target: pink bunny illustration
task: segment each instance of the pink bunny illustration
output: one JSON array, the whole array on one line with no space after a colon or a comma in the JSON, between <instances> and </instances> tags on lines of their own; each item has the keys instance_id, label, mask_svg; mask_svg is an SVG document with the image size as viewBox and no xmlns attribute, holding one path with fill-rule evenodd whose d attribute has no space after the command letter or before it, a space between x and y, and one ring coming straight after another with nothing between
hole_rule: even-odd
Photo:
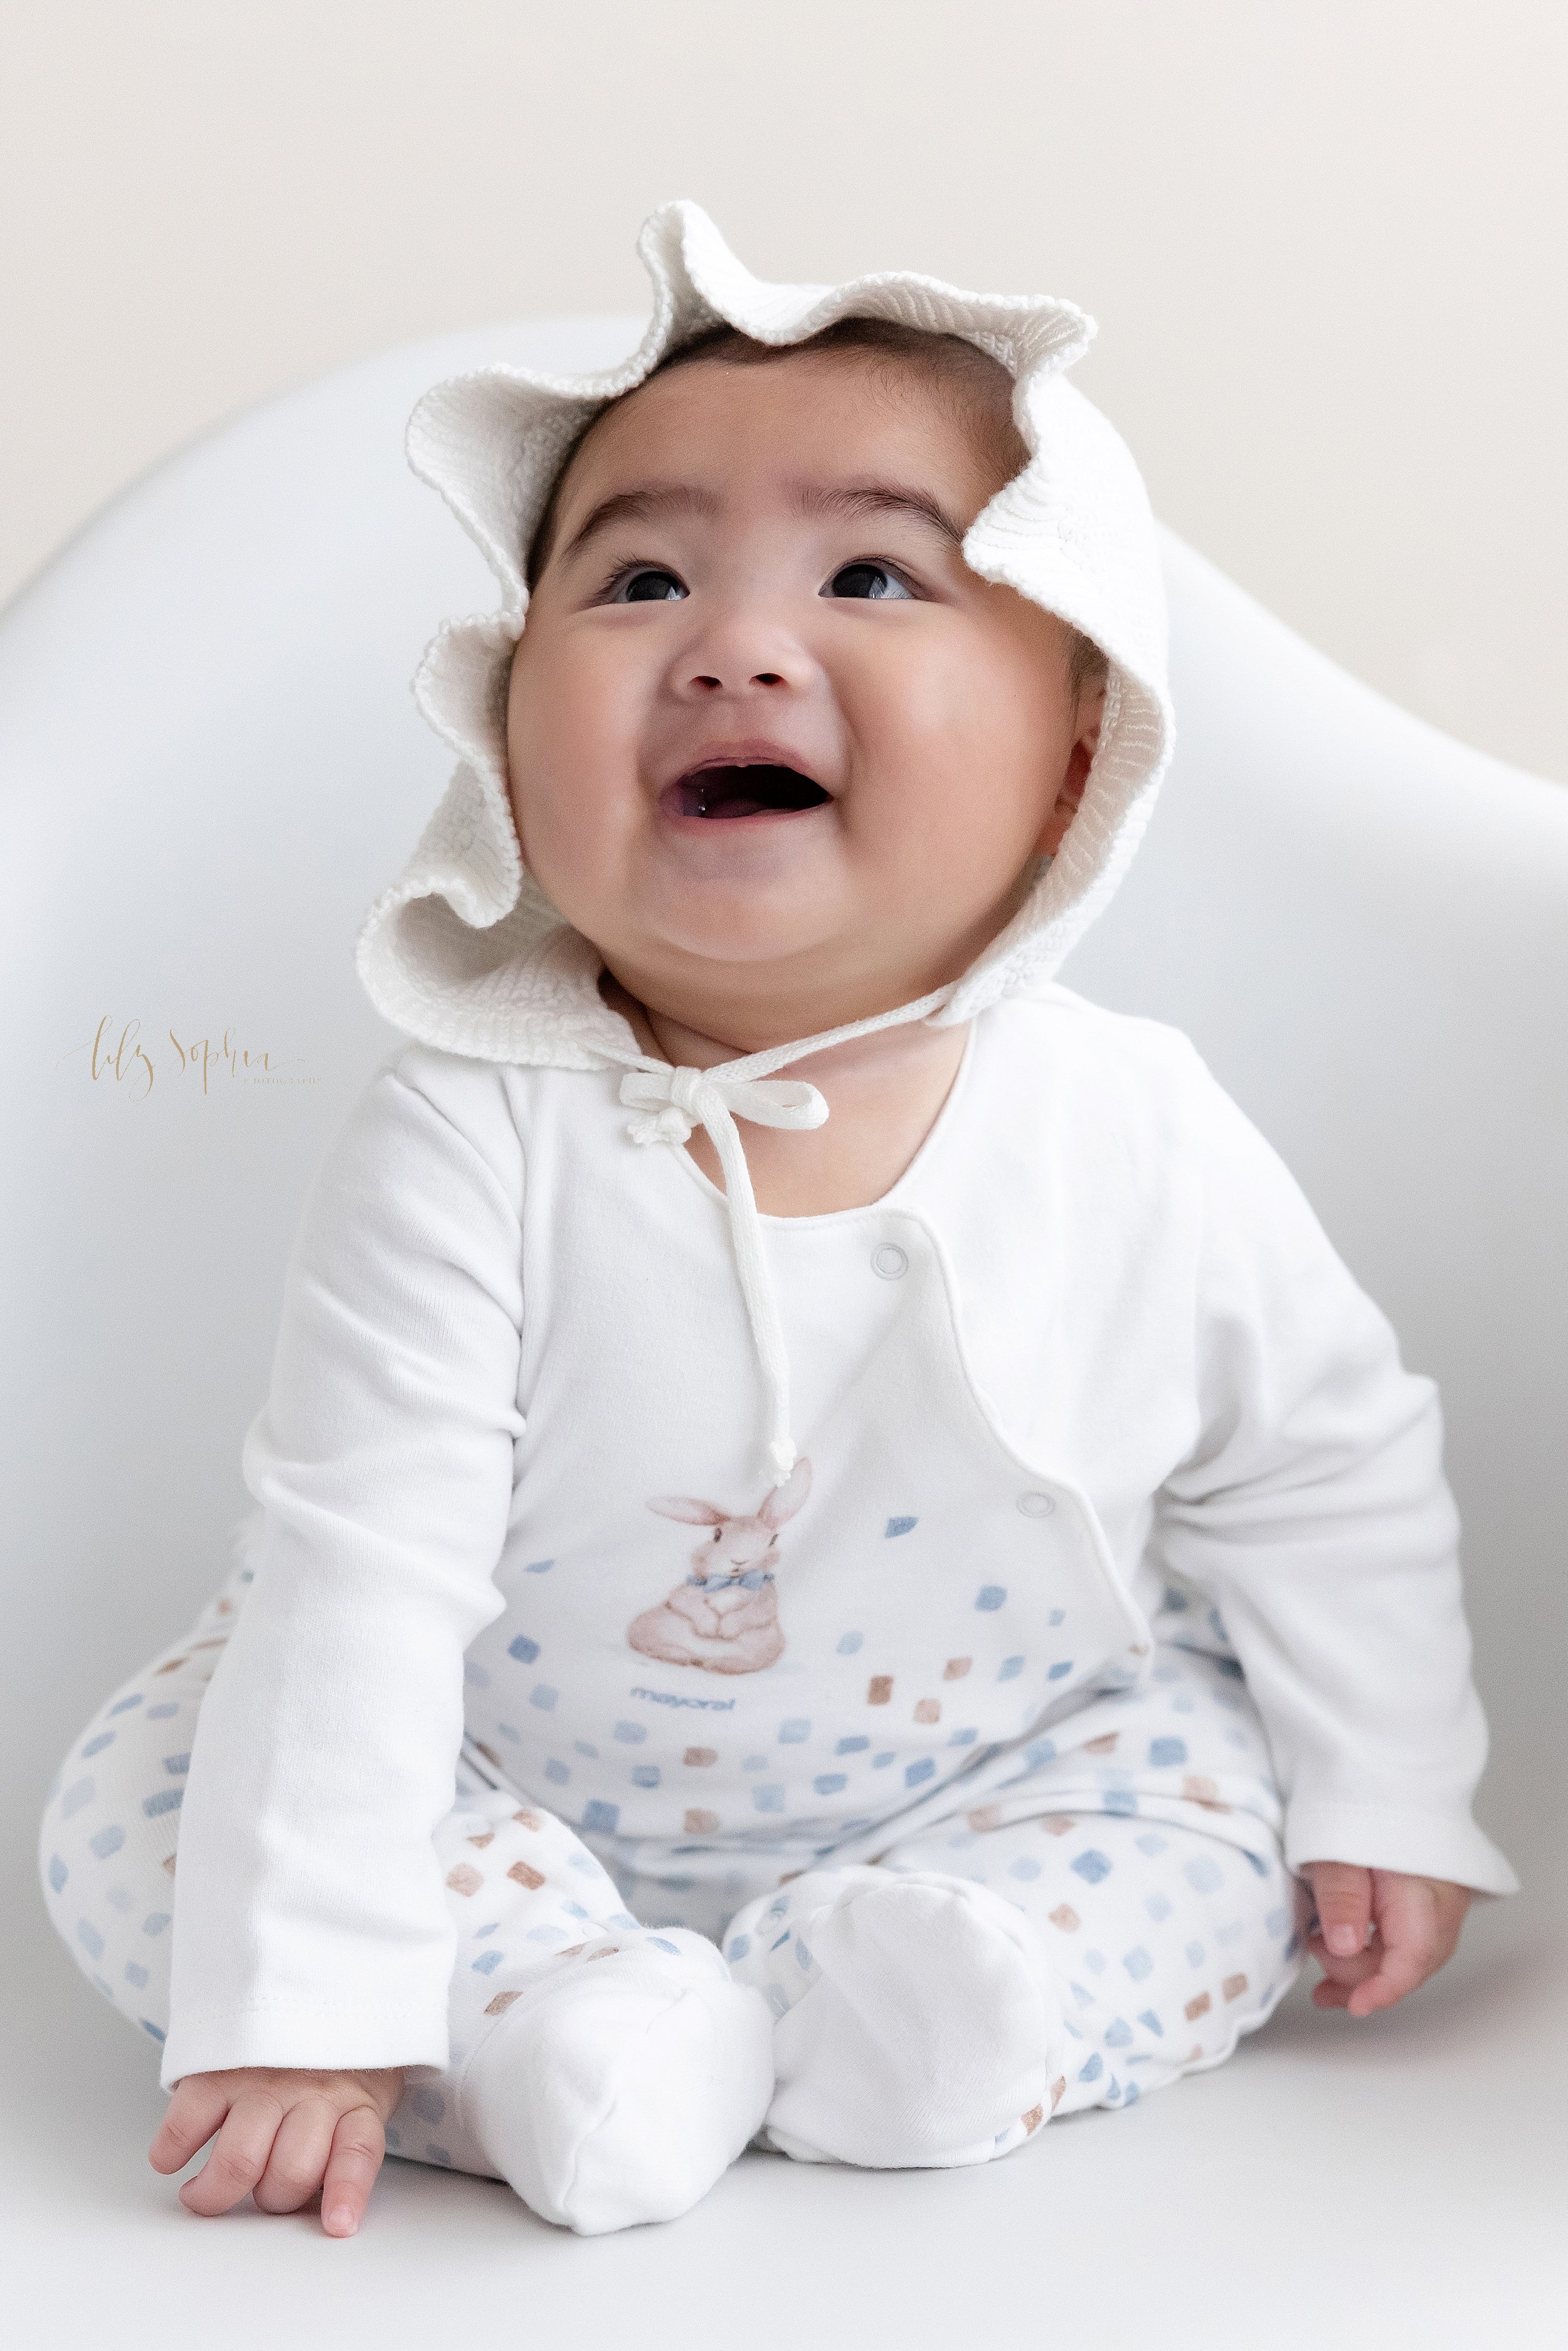
<instances>
[{"instance_id":1,"label":"pink bunny illustration","mask_svg":"<svg viewBox=\"0 0 1568 2351\"><path fill-rule=\"evenodd\" d=\"M775 1578L779 1527L799 1510L810 1487L810 1463L801 1457L782 1486L770 1491L755 1515L730 1514L713 1503L689 1498L656 1497L647 1506L657 1514L714 1531L692 1553L693 1572L664 1602L638 1615L628 1628L628 1643L635 1651L663 1662L728 1674L756 1672L772 1664L783 1651L786 1640L779 1623Z\"/></svg>"}]
</instances>

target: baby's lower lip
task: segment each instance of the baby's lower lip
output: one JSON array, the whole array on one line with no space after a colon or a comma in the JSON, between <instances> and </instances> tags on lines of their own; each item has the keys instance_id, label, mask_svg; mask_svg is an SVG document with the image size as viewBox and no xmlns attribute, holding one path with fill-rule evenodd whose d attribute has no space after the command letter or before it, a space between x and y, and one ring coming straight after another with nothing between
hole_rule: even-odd
<instances>
[{"instance_id":1,"label":"baby's lower lip","mask_svg":"<svg viewBox=\"0 0 1568 2351\"><path fill-rule=\"evenodd\" d=\"M706 767L677 779L660 795L660 806L667 816L709 822L796 815L826 803L831 796L820 786L798 771L785 767L758 764Z\"/></svg>"}]
</instances>

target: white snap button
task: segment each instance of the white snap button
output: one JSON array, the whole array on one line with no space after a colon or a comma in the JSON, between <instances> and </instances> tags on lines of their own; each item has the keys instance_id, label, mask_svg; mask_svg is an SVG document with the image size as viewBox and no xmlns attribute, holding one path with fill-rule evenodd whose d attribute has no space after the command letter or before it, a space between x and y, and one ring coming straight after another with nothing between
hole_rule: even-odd
<instances>
[{"instance_id":1,"label":"white snap button","mask_svg":"<svg viewBox=\"0 0 1568 2351\"><path fill-rule=\"evenodd\" d=\"M907 1270L909 1261L905 1251L895 1243L884 1242L873 1250L870 1260L873 1270L881 1277L890 1280L901 1278Z\"/></svg>"},{"instance_id":2,"label":"white snap button","mask_svg":"<svg viewBox=\"0 0 1568 2351\"><path fill-rule=\"evenodd\" d=\"M1028 1491L1018 1497L1017 1507L1020 1513L1031 1518L1043 1519L1054 1514L1055 1503L1051 1495L1039 1491Z\"/></svg>"}]
</instances>

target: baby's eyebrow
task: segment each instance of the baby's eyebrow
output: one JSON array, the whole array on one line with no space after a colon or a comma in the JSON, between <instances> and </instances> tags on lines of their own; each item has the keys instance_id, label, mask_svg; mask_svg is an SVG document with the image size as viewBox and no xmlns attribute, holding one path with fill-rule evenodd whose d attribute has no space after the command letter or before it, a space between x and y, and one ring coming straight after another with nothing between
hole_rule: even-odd
<instances>
[{"instance_id":1,"label":"baby's eyebrow","mask_svg":"<svg viewBox=\"0 0 1568 2351\"><path fill-rule=\"evenodd\" d=\"M660 514L683 513L710 515L717 511L719 501L715 495L690 485L646 485L612 494L593 507L562 550L563 557L574 553L601 530L619 522L648 519Z\"/></svg>"},{"instance_id":2,"label":"baby's eyebrow","mask_svg":"<svg viewBox=\"0 0 1568 2351\"><path fill-rule=\"evenodd\" d=\"M797 503L802 513L835 515L851 518L885 514L904 515L936 528L948 542L960 547L966 533L929 492L892 483L849 486L802 485L797 492Z\"/></svg>"}]
</instances>

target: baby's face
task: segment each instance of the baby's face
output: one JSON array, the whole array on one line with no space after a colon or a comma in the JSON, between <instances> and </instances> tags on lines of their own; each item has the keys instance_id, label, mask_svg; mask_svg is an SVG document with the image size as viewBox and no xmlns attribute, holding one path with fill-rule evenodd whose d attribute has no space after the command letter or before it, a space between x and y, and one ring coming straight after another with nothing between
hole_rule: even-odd
<instances>
[{"instance_id":1,"label":"baby's face","mask_svg":"<svg viewBox=\"0 0 1568 2351\"><path fill-rule=\"evenodd\" d=\"M1080 706L1071 687L1067 629L1010 590L980 580L961 559L961 536L1010 471L1004 446L917 376L873 373L863 354L839 351L751 368L706 360L672 371L607 413L578 452L560 489L552 543L512 666L507 724L512 799L526 862L558 909L599 947L612 975L641 1000L721 1038L727 1005L752 1023L772 999L824 1025L888 1008L957 977L1018 906L1035 856L1057 847L1086 777L1099 716L1098 694Z\"/></svg>"}]
</instances>

